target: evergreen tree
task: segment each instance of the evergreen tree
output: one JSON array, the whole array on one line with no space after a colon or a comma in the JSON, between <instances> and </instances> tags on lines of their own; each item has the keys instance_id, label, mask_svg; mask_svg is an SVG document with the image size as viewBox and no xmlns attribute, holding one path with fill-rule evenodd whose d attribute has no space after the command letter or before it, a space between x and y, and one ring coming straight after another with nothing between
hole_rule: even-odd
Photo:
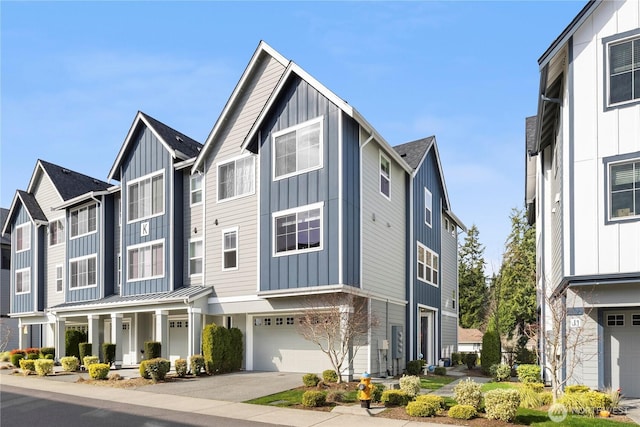
<instances>
[{"instance_id":1,"label":"evergreen tree","mask_svg":"<svg viewBox=\"0 0 640 427\"><path fill-rule=\"evenodd\" d=\"M485 266L484 253L484 247L480 243L478 238L479 232L475 224L468 231L463 244L460 249L459 256L459 323L462 328L478 328L483 324L485 316L485 310L488 299L488 293L486 285L486 279L484 271Z\"/></svg>"}]
</instances>

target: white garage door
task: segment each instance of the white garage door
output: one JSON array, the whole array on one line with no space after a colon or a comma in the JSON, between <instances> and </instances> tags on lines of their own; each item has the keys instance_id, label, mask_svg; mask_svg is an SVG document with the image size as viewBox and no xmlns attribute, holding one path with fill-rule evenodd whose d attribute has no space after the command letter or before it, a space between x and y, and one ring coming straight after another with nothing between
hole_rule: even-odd
<instances>
[{"instance_id":1,"label":"white garage door","mask_svg":"<svg viewBox=\"0 0 640 427\"><path fill-rule=\"evenodd\" d=\"M187 359L188 355L188 322L186 318L182 319L169 319L169 358L172 364L174 364L175 360L180 358Z\"/></svg>"},{"instance_id":2,"label":"white garage door","mask_svg":"<svg viewBox=\"0 0 640 427\"><path fill-rule=\"evenodd\" d=\"M604 312L605 352L605 384L610 385L613 389L621 388L623 394L629 397L640 397L640 311Z\"/></svg>"},{"instance_id":3,"label":"white garage door","mask_svg":"<svg viewBox=\"0 0 640 427\"><path fill-rule=\"evenodd\" d=\"M296 331L294 323L297 319L292 315L280 315L276 316L255 316L254 321L254 369L264 371L298 372L303 373L320 373L326 369L331 369L331 365L327 356L314 344L301 337Z\"/></svg>"}]
</instances>

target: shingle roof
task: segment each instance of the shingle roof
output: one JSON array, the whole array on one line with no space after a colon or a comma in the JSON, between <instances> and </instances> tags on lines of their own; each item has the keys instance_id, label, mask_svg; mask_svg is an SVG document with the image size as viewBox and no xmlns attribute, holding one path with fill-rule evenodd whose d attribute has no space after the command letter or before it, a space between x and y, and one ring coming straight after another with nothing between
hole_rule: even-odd
<instances>
[{"instance_id":1,"label":"shingle roof","mask_svg":"<svg viewBox=\"0 0 640 427\"><path fill-rule=\"evenodd\" d=\"M3 227L6 221L9 214L9 210L4 208L0 208L0 227ZM0 234L0 243L10 245L11 243L11 235L9 231L8 233L4 234Z\"/></svg>"},{"instance_id":2,"label":"shingle roof","mask_svg":"<svg viewBox=\"0 0 640 427\"><path fill-rule=\"evenodd\" d=\"M171 148L184 154L190 158L198 156L203 146L203 145L182 133L174 129L155 119L144 112L140 112L140 113Z\"/></svg>"},{"instance_id":3,"label":"shingle roof","mask_svg":"<svg viewBox=\"0 0 640 427\"><path fill-rule=\"evenodd\" d=\"M466 328L458 327L458 343L482 343L483 334L480 330L471 328L467 329Z\"/></svg>"},{"instance_id":4,"label":"shingle roof","mask_svg":"<svg viewBox=\"0 0 640 427\"><path fill-rule=\"evenodd\" d=\"M92 191L99 191L108 189L112 185L97 179L68 169L42 160L39 161L64 201L69 200Z\"/></svg>"},{"instance_id":5,"label":"shingle roof","mask_svg":"<svg viewBox=\"0 0 640 427\"><path fill-rule=\"evenodd\" d=\"M414 141L395 146L393 148L407 163L414 171L419 166L426 152L432 143L434 136L429 137Z\"/></svg>"},{"instance_id":6,"label":"shingle roof","mask_svg":"<svg viewBox=\"0 0 640 427\"><path fill-rule=\"evenodd\" d=\"M536 148L536 140L535 136L537 127L537 116L532 116L525 119L526 123L525 128L526 126L526 146L527 152L531 153L535 152Z\"/></svg>"},{"instance_id":7,"label":"shingle roof","mask_svg":"<svg viewBox=\"0 0 640 427\"><path fill-rule=\"evenodd\" d=\"M17 190L19 196L32 219L37 221L38 220L47 222L48 220L38 203L34 196L31 194L21 190Z\"/></svg>"}]
</instances>

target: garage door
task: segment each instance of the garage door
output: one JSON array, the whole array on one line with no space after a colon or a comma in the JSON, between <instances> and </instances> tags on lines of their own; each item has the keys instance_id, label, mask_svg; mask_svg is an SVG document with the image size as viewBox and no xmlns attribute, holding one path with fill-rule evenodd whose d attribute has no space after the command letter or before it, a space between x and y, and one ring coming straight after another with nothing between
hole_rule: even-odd
<instances>
[{"instance_id":1,"label":"garage door","mask_svg":"<svg viewBox=\"0 0 640 427\"><path fill-rule=\"evenodd\" d=\"M296 331L294 323L296 319L293 315L280 315L278 316L255 316L254 321L254 369L264 371L298 372L303 373L320 373L326 369L332 369L327 356L319 350L317 346L301 337Z\"/></svg>"},{"instance_id":2,"label":"garage door","mask_svg":"<svg viewBox=\"0 0 640 427\"><path fill-rule=\"evenodd\" d=\"M621 388L623 394L629 397L640 397L640 311L604 312L605 350L605 383L615 389Z\"/></svg>"},{"instance_id":3,"label":"garage door","mask_svg":"<svg viewBox=\"0 0 640 427\"><path fill-rule=\"evenodd\" d=\"M169 358L172 364L174 364L175 360L181 358L185 359L189 356L188 351L188 322L186 318L182 319L169 319Z\"/></svg>"}]
</instances>

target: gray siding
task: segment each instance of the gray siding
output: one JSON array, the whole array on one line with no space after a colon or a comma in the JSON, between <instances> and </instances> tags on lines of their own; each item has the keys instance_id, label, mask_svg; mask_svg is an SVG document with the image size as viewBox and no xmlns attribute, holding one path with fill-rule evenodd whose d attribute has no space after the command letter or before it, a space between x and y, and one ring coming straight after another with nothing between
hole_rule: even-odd
<instances>
[{"instance_id":1,"label":"gray siding","mask_svg":"<svg viewBox=\"0 0 640 427\"><path fill-rule=\"evenodd\" d=\"M441 225L441 241L442 247L440 260L441 270L440 274L441 280L441 357L450 357L451 352L457 351L457 340L458 306L459 301L458 288L458 270L457 247L457 226L454 232L446 229L443 221Z\"/></svg>"},{"instance_id":2,"label":"gray siding","mask_svg":"<svg viewBox=\"0 0 640 427\"><path fill-rule=\"evenodd\" d=\"M203 179L202 186L203 202L192 206L190 202L191 196L190 189L190 182L191 176L188 169L185 169L183 180L183 200L182 208L184 212L183 243L182 247L183 255L183 283L185 286L202 285L202 275L189 276L189 241L195 239L199 239L204 237L204 233L203 212L206 187L205 179Z\"/></svg>"},{"instance_id":3,"label":"gray siding","mask_svg":"<svg viewBox=\"0 0 640 427\"><path fill-rule=\"evenodd\" d=\"M379 376L386 377L387 369L391 374L402 373L405 367L405 359L392 360L391 354L392 336L392 326L403 326L406 337L407 330L405 322L407 305L377 300L371 300L371 307L372 313L378 321L378 326L372 329L371 333L370 350L370 373L374 376ZM354 364L355 373L363 373L365 366ZM389 350L381 350L381 345L383 340L388 340ZM368 351L364 347L361 351ZM405 352L407 351L407 347L405 343Z\"/></svg>"},{"instance_id":4,"label":"gray siding","mask_svg":"<svg viewBox=\"0 0 640 427\"><path fill-rule=\"evenodd\" d=\"M118 277L118 255L120 255L122 250L121 245L121 227L120 223L121 207L121 193L114 194L113 213L114 220L113 223L113 261L113 268L114 294L120 294L120 285L122 282L122 276ZM124 262L124 256L120 259ZM108 268L106 264L104 268Z\"/></svg>"},{"instance_id":5,"label":"gray siding","mask_svg":"<svg viewBox=\"0 0 640 427\"><path fill-rule=\"evenodd\" d=\"M16 215L12 230L12 254L13 258L11 264L11 274L13 303L12 308L13 313L31 312L35 310L35 278L36 273L34 255L35 250L36 232L35 227L30 225L31 230L30 234L31 238L30 249L19 253L15 253L15 226L23 224L30 221L28 214L23 206L18 206ZM25 269L30 268L30 277L31 281L30 285L31 293L15 295L15 275L17 270Z\"/></svg>"},{"instance_id":6,"label":"gray siding","mask_svg":"<svg viewBox=\"0 0 640 427\"><path fill-rule=\"evenodd\" d=\"M103 282L102 277L102 266L100 262L99 250L101 246L100 232L103 222L103 210L99 204L96 210L96 232L75 238L69 238L70 234L71 213L74 209L67 210L67 261L65 264L65 274L66 302L72 302L94 300L100 297L100 288ZM70 263L74 259L92 255L96 255L96 286L77 289L70 289ZM91 203L77 207L81 207L95 205L95 203Z\"/></svg>"},{"instance_id":7,"label":"gray siding","mask_svg":"<svg viewBox=\"0 0 640 427\"><path fill-rule=\"evenodd\" d=\"M452 353L457 351L457 327L458 323L457 318L445 315L441 315L441 347L440 356L443 357L450 358Z\"/></svg>"},{"instance_id":8,"label":"gray siding","mask_svg":"<svg viewBox=\"0 0 640 427\"><path fill-rule=\"evenodd\" d=\"M359 125L352 119L342 112L342 182L343 226L342 232L343 236L343 283L354 286L360 286L360 163L359 138Z\"/></svg>"},{"instance_id":9,"label":"gray siding","mask_svg":"<svg viewBox=\"0 0 640 427\"><path fill-rule=\"evenodd\" d=\"M325 285L338 283L338 181L339 169L338 154L339 132L339 109L307 83L297 78L293 78L286 90L282 92L279 100L274 106L274 113L270 116L262 130L260 165L260 224L260 253L261 259L260 290L271 290ZM272 133L321 116L324 117L323 126L323 168L276 181L272 181ZM273 257L273 234L272 213L324 201L322 232L322 250L303 254Z\"/></svg>"}]
</instances>

